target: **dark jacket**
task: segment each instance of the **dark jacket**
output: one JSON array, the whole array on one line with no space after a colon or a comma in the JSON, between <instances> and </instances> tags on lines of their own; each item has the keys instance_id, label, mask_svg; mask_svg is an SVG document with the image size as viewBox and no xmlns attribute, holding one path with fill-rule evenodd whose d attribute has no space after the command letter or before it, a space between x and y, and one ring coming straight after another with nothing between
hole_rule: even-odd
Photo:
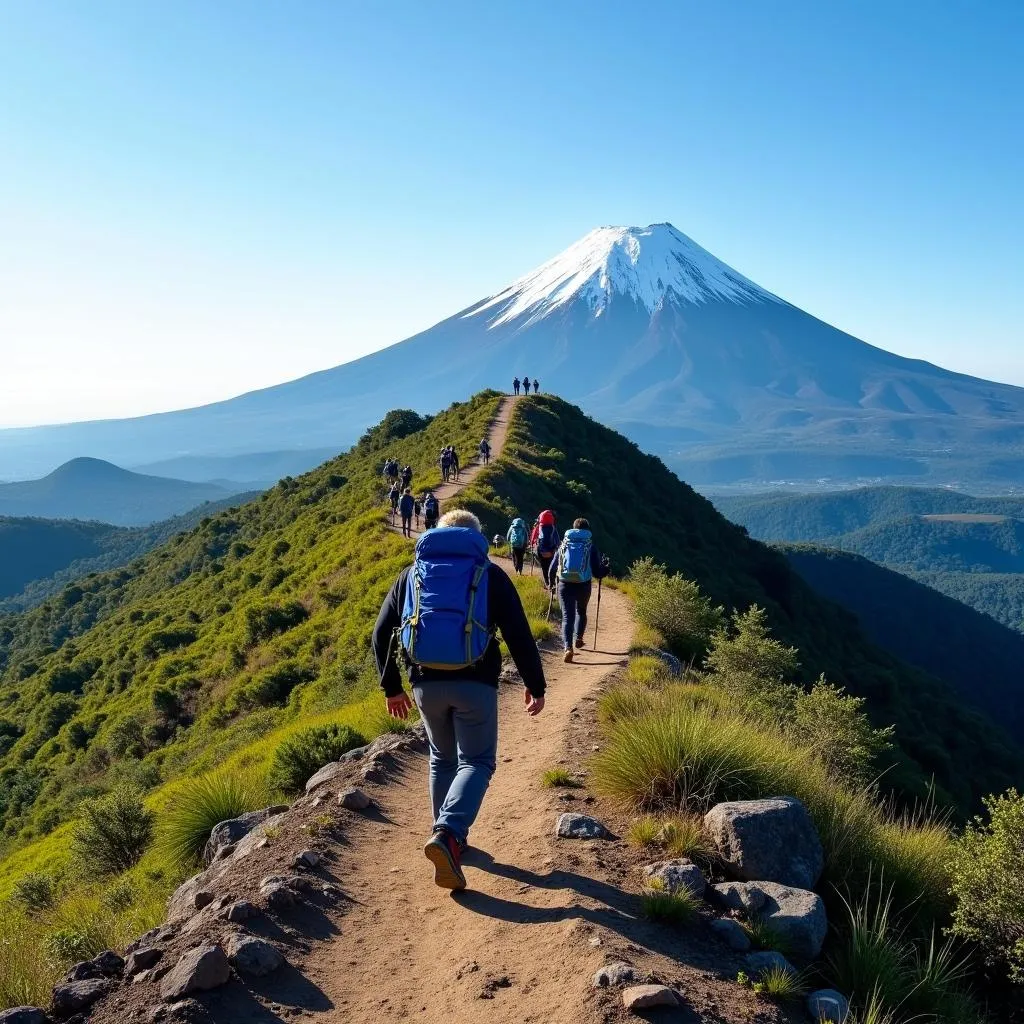
<instances>
[{"instance_id":1,"label":"dark jacket","mask_svg":"<svg viewBox=\"0 0 1024 1024\"><path fill-rule=\"evenodd\" d=\"M412 495L403 494L399 501L399 507L400 513L403 518L409 518L413 516L415 502Z\"/></svg>"},{"instance_id":2,"label":"dark jacket","mask_svg":"<svg viewBox=\"0 0 1024 1024\"><path fill-rule=\"evenodd\" d=\"M603 563L603 557L591 537L590 563L593 579L601 579L607 576L610 570ZM558 579L558 586L579 587L586 587L590 586L590 581L578 583L565 583ZM560 569L561 553L560 547L553 569L557 580Z\"/></svg>"},{"instance_id":3,"label":"dark jacket","mask_svg":"<svg viewBox=\"0 0 1024 1024\"><path fill-rule=\"evenodd\" d=\"M488 623L500 632L526 687L534 697L544 696L545 681L539 652L517 592L510 579L500 567L490 563L488 580ZM382 604L372 637L372 645L382 688L387 696L398 696L403 689L398 660L404 656L400 642L393 634L400 625L410 567L402 571ZM462 679L476 681L497 687L501 669L501 657L498 638L493 635L482 659L473 666L455 671L446 671L409 666L410 679L413 684L435 680Z\"/></svg>"}]
</instances>

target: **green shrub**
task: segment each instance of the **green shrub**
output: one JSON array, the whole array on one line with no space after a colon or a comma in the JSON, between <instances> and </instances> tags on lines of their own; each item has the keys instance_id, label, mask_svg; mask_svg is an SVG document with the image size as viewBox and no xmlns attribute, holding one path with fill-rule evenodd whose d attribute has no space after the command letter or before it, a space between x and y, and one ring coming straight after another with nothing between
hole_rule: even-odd
<instances>
[{"instance_id":1,"label":"green shrub","mask_svg":"<svg viewBox=\"0 0 1024 1024\"><path fill-rule=\"evenodd\" d=\"M260 793L238 776L222 773L189 779L176 790L162 817L158 842L162 853L170 862L183 869L195 866L199 861L204 847L215 825L258 808L262 802Z\"/></svg>"},{"instance_id":2,"label":"green shrub","mask_svg":"<svg viewBox=\"0 0 1024 1024\"><path fill-rule=\"evenodd\" d=\"M251 683L244 688L241 694L241 701L256 706L272 706L286 703L292 690L296 687L312 679L314 674L309 668L301 666L296 661L286 661L266 669L257 674Z\"/></svg>"},{"instance_id":3,"label":"green shrub","mask_svg":"<svg viewBox=\"0 0 1024 1024\"><path fill-rule=\"evenodd\" d=\"M709 862L712 855L704 836L702 819L698 816L689 814L677 814L663 820L660 825L658 839L664 846L668 855L673 858L687 857L695 861Z\"/></svg>"},{"instance_id":4,"label":"green shrub","mask_svg":"<svg viewBox=\"0 0 1024 1024\"><path fill-rule=\"evenodd\" d=\"M646 814L632 821L626 830L626 840L632 845L645 849L658 844L660 831L660 823L654 815Z\"/></svg>"},{"instance_id":5,"label":"green shrub","mask_svg":"<svg viewBox=\"0 0 1024 1024\"><path fill-rule=\"evenodd\" d=\"M984 801L989 820L979 817L969 824L954 846L951 872L954 900L953 933L978 943L988 960L1005 966L1014 980L1024 982L1024 798L1014 788L1001 796L988 798Z\"/></svg>"},{"instance_id":6,"label":"green shrub","mask_svg":"<svg viewBox=\"0 0 1024 1024\"><path fill-rule=\"evenodd\" d=\"M771 922L758 917L742 922L742 927L753 945L758 949L775 951L787 956L793 954L792 944L782 932Z\"/></svg>"},{"instance_id":7,"label":"green shrub","mask_svg":"<svg viewBox=\"0 0 1024 1024\"><path fill-rule=\"evenodd\" d=\"M337 761L346 753L355 748L365 745L367 741L365 737L347 725L332 724L305 729L290 736L281 743L275 752L269 779L270 785L287 793L293 793L302 790L307 780L324 765Z\"/></svg>"},{"instance_id":8,"label":"green shrub","mask_svg":"<svg viewBox=\"0 0 1024 1024\"><path fill-rule=\"evenodd\" d=\"M248 607L245 613L245 639L248 647L275 635L288 631L306 620L309 616L308 610L298 600L281 605L270 603Z\"/></svg>"},{"instance_id":9,"label":"green shrub","mask_svg":"<svg viewBox=\"0 0 1024 1024\"><path fill-rule=\"evenodd\" d=\"M52 995L52 988L58 977L58 968L40 940L39 926L12 907L4 906L0 908L0 1008L19 1006L47 1006Z\"/></svg>"},{"instance_id":10,"label":"green shrub","mask_svg":"<svg viewBox=\"0 0 1024 1024\"><path fill-rule=\"evenodd\" d=\"M555 768L544 771L541 778L541 784L547 788L579 788L582 784L579 779L566 769L560 768Z\"/></svg>"},{"instance_id":11,"label":"green shrub","mask_svg":"<svg viewBox=\"0 0 1024 1024\"><path fill-rule=\"evenodd\" d=\"M137 863L153 840L154 814L144 807L141 796L137 790L127 787L121 787L106 795L87 801L82 805L81 816L73 831L73 852L82 869L90 874L116 874L128 869Z\"/></svg>"},{"instance_id":12,"label":"green shrub","mask_svg":"<svg viewBox=\"0 0 1024 1024\"><path fill-rule=\"evenodd\" d=\"M685 888L672 892L667 889L661 879L651 878L641 896L642 914L650 920L676 925L685 925L695 920L699 914L701 901Z\"/></svg>"},{"instance_id":13,"label":"green shrub","mask_svg":"<svg viewBox=\"0 0 1024 1024\"><path fill-rule=\"evenodd\" d=\"M781 966L773 966L764 971L752 986L755 992L777 999L785 1001L790 1001L798 999L807 993L807 988L803 975Z\"/></svg>"},{"instance_id":14,"label":"green shrub","mask_svg":"<svg viewBox=\"0 0 1024 1024\"><path fill-rule=\"evenodd\" d=\"M30 913L46 910L52 907L57 896L58 884L54 877L44 872L29 872L18 879L12 888L11 899Z\"/></svg>"},{"instance_id":15,"label":"green shrub","mask_svg":"<svg viewBox=\"0 0 1024 1024\"><path fill-rule=\"evenodd\" d=\"M58 964L66 966L89 958L102 950L97 950L90 941L89 936L72 927L64 927L56 929L47 935L44 944L44 950L47 955Z\"/></svg>"}]
</instances>

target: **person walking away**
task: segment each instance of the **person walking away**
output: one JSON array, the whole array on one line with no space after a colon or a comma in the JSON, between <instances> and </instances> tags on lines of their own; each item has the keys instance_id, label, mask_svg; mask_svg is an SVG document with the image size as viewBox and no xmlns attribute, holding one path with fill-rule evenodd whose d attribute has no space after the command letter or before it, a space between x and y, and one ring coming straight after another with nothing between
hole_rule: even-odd
<instances>
[{"instance_id":1,"label":"person walking away","mask_svg":"<svg viewBox=\"0 0 1024 1024\"><path fill-rule=\"evenodd\" d=\"M479 452L485 465L489 463L490 451L490 445L486 438L484 438L480 441L479 448Z\"/></svg>"},{"instance_id":2,"label":"person walking away","mask_svg":"<svg viewBox=\"0 0 1024 1024\"><path fill-rule=\"evenodd\" d=\"M420 519L422 511L422 500L417 496L414 500L414 509L415 527L417 531L419 531L420 525Z\"/></svg>"},{"instance_id":3,"label":"person walking away","mask_svg":"<svg viewBox=\"0 0 1024 1024\"><path fill-rule=\"evenodd\" d=\"M410 489L406 488L401 497L399 504L399 511L401 516L403 536L411 537L411 529L412 521L415 505L415 501Z\"/></svg>"},{"instance_id":4,"label":"person walking away","mask_svg":"<svg viewBox=\"0 0 1024 1024\"><path fill-rule=\"evenodd\" d=\"M457 451L455 447L451 446L450 451L452 468L452 472L456 481L459 481L460 471L460 465Z\"/></svg>"},{"instance_id":5,"label":"person walking away","mask_svg":"<svg viewBox=\"0 0 1024 1024\"><path fill-rule=\"evenodd\" d=\"M539 514L535 550L538 563L541 568L545 589L553 589L555 584L551 571L552 564L560 544L560 537L555 525L556 519L554 512L550 510L544 510Z\"/></svg>"},{"instance_id":6,"label":"person walking away","mask_svg":"<svg viewBox=\"0 0 1024 1024\"><path fill-rule=\"evenodd\" d=\"M424 524L425 530L430 530L437 526L440 514L438 499L433 495L432 491L428 490L425 497L424 504Z\"/></svg>"},{"instance_id":7,"label":"person walking away","mask_svg":"<svg viewBox=\"0 0 1024 1024\"><path fill-rule=\"evenodd\" d=\"M397 480L391 487L388 493L388 497L391 509L392 517L394 517L398 507L401 492L397 482Z\"/></svg>"},{"instance_id":8,"label":"person walking away","mask_svg":"<svg viewBox=\"0 0 1024 1024\"><path fill-rule=\"evenodd\" d=\"M406 663L412 694L425 726L429 749L429 788L433 819L433 832L423 849L434 869L435 885L456 891L467 887L460 860L496 766L498 727L498 689L501 661L497 632L502 637L523 680L525 711L533 717L544 709L545 680L539 653L517 592L508 576L488 559L488 545L477 518L465 510L451 510L441 519L440 528L424 534L417 541L414 565L401 571L381 607L372 638L375 660L390 716L405 720L413 704L403 687L399 658Z\"/></svg>"},{"instance_id":9,"label":"person walking away","mask_svg":"<svg viewBox=\"0 0 1024 1024\"><path fill-rule=\"evenodd\" d=\"M447 483L449 480L451 468L451 463L449 450L446 447L441 454L440 461L443 482Z\"/></svg>"},{"instance_id":10,"label":"person walking away","mask_svg":"<svg viewBox=\"0 0 1024 1024\"><path fill-rule=\"evenodd\" d=\"M522 575L525 555L529 537L528 530L525 522L522 518L516 517L512 521L506 535L506 539L509 546L514 568L517 574Z\"/></svg>"},{"instance_id":11,"label":"person walking away","mask_svg":"<svg viewBox=\"0 0 1024 1024\"><path fill-rule=\"evenodd\" d=\"M413 471L410 465L406 465L401 472L401 483L403 490L410 487L413 476Z\"/></svg>"},{"instance_id":12,"label":"person walking away","mask_svg":"<svg viewBox=\"0 0 1024 1024\"><path fill-rule=\"evenodd\" d=\"M536 379L534 379L533 384L535 394L539 394L539 381Z\"/></svg>"},{"instance_id":13,"label":"person walking away","mask_svg":"<svg viewBox=\"0 0 1024 1024\"><path fill-rule=\"evenodd\" d=\"M514 394L517 396L520 394L520 381L518 377L515 377L513 383Z\"/></svg>"},{"instance_id":14,"label":"person walking away","mask_svg":"<svg viewBox=\"0 0 1024 1024\"><path fill-rule=\"evenodd\" d=\"M529 394L530 386L530 380L528 376L524 378L523 383L524 392L527 396Z\"/></svg>"},{"instance_id":15,"label":"person walking away","mask_svg":"<svg viewBox=\"0 0 1024 1024\"><path fill-rule=\"evenodd\" d=\"M592 579L603 579L608 573L609 562L600 553L595 545L588 520L577 518L559 546L557 559L551 575L556 582L562 620L563 659L567 664L573 662L574 648L583 648L587 619L587 612L592 590Z\"/></svg>"}]
</instances>

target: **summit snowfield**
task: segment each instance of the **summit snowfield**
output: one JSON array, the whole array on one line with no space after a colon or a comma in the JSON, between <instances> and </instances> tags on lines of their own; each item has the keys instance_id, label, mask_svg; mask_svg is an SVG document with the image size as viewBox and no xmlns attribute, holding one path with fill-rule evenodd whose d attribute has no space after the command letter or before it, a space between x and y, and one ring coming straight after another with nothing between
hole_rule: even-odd
<instances>
[{"instance_id":1,"label":"summit snowfield","mask_svg":"<svg viewBox=\"0 0 1024 1024\"><path fill-rule=\"evenodd\" d=\"M203 407L139 418L0 431L0 480L42 475L70 458L86 455L130 466L173 458L180 474L189 462L288 449L310 449L310 466L326 447L344 448L396 404L430 413L485 387L509 389L512 377L526 375L626 433L697 486L826 481L831 484L880 480L956 485L979 490L1024 486L1024 389L968 377L881 350L829 326L753 283L668 223L643 227L601 227L506 287L413 337L355 361L287 383Z\"/></svg>"}]
</instances>

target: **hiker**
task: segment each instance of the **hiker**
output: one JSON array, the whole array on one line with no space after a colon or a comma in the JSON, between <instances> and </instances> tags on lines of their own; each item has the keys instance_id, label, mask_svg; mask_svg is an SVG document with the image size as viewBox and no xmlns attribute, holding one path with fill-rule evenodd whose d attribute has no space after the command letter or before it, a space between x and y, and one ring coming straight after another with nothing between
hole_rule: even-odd
<instances>
[{"instance_id":1,"label":"hiker","mask_svg":"<svg viewBox=\"0 0 1024 1024\"><path fill-rule=\"evenodd\" d=\"M517 396L520 394L520 381L518 377L515 377L513 383L514 394Z\"/></svg>"},{"instance_id":2,"label":"hiker","mask_svg":"<svg viewBox=\"0 0 1024 1024\"><path fill-rule=\"evenodd\" d=\"M383 474L389 486L397 484L398 468L398 461L390 458L385 461L383 469Z\"/></svg>"},{"instance_id":3,"label":"hiker","mask_svg":"<svg viewBox=\"0 0 1024 1024\"><path fill-rule=\"evenodd\" d=\"M410 488L413 475L413 471L410 465L406 465L401 472L401 484L403 489Z\"/></svg>"},{"instance_id":4,"label":"hiker","mask_svg":"<svg viewBox=\"0 0 1024 1024\"><path fill-rule=\"evenodd\" d=\"M526 376L523 381L524 394L528 395L530 390L530 380L528 376Z\"/></svg>"},{"instance_id":5,"label":"hiker","mask_svg":"<svg viewBox=\"0 0 1024 1024\"><path fill-rule=\"evenodd\" d=\"M536 379L534 379L533 384L535 394L539 394L539 381Z\"/></svg>"},{"instance_id":6,"label":"hiker","mask_svg":"<svg viewBox=\"0 0 1024 1024\"><path fill-rule=\"evenodd\" d=\"M420 518L422 511L422 500L417 496L414 501L414 507L415 527L417 531L419 531L420 525Z\"/></svg>"},{"instance_id":7,"label":"hiker","mask_svg":"<svg viewBox=\"0 0 1024 1024\"><path fill-rule=\"evenodd\" d=\"M485 438L480 441L479 448L479 452L485 465L489 463L490 453L491 449L489 443L486 438Z\"/></svg>"},{"instance_id":8,"label":"hiker","mask_svg":"<svg viewBox=\"0 0 1024 1024\"><path fill-rule=\"evenodd\" d=\"M425 497L423 506L424 512L424 528L428 531L437 526L440 514L439 503L432 491L428 490Z\"/></svg>"},{"instance_id":9,"label":"hiker","mask_svg":"<svg viewBox=\"0 0 1024 1024\"><path fill-rule=\"evenodd\" d=\"M401 491L396 480L392 485L388 493L388 494L392 515L393 517L398 509Z\"/></svg>"},{"instance_id":10,"label":"hiker","mask_svg":"<svg viewBox=\"0 0 1024 1024\"><path fill-rule=\"evenodd\" d=\"M418 538L415 565L402 571L382 604L372 637L374 654L389 714L404 721L412 708L398 665L399 656L406 662L413 697L423 719L429 747L429 782L434 831L423 852L434 867L434 884L457 891L467 887L461 864L462 853L495 769L497 748L498 685L502 659L496 634L499 630L524 683L525 711L535 717L544 707L545 681L540 656L518 594L507 575L488 559L488 546L477 518L467 511L453 510L444 515L439 528Z\"/></svg>"},{"instance_id":11,"label":"hiker","mask_svg":"<svg viewBox=\"0 0 1024 1024\"><path fill-rule=\"evenodd\" d=\"M451 461L449 449L447 447L442 450L440 461L443 482L448 483L451 471Z\"/></svg>"},{"instance_id":12,"label":"hiker","mask_svg":"<svg viewBox=\"0 0 1024 1024\"><path fill-rule=\"evenodd\" d=\"M400 500L399 507L402 523L402 530L403 536L411 537L411 526L415 503L411 490L407 487L404 491Z\"/></svg>"},{"instance_id":13,"label":"hiker","mask_svg":"<svg viewBox=\"0 0 1024 1024\"><path fill-rule=\"evenodd\" d=\"M512 522L507 532L506 537L510 550L514 568L517 574L522 575L525 555L529 537L525 521L519 517L515 517Z\"/></svg>"},{"instance_id":14,"label":"hiker","mask_svg":"<svg viewBox=\"0 0 1024 1024\"><path fill-rule=\"evenodd\" d=\"M460 473L460 465L457 451L454 446L450 446L451 465L453 477L458 482Z\"/></svg>"},{"instance_id":15,"label":"hiker","mask_svg":"<svg viewBox=\"0 0 1024 1024\"><path fill-rule=\"evenodd\" d=\"M577 518L565 535L559 547L556 562L551 571L552 580L556 581L559 604L562 616L563 661L572 663L575 648L583 648L587 621L587 610L592 590L592 579L603 579L609 572L609 559L602 557L594 542L588 519Z\"/></svg>"},{"instance_id":16,"label":"hiker","mask_svg":"<svg viewBox=\"0 0 1024 1024\"><path fill-rule=\"evenodd\" d=\"M555 581L551 572L551 566L560 546L560 537L555 524L556 520L555 513L550 510L544 510L539 514L534 541L534 548L537 560L541 570L545 589L554 589Z\"/></svg>"}]
</instances>

